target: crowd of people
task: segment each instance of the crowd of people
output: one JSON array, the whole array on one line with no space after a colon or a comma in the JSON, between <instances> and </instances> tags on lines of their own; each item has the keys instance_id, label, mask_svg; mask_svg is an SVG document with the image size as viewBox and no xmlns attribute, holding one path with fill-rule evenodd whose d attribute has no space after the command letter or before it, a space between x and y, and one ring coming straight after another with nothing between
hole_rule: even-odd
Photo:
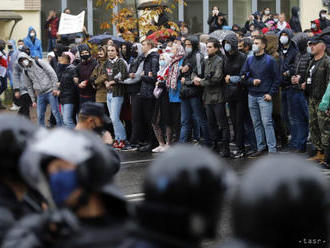
<instances>
[{"instance_id":1,"label":"crowd of people","mask_svg":"<svg viewBox=\"0 0 330 248\"><path fill-rule=\"evenodd\" d=\"M88 30L78 34L55 36L59 20L54 10L50 12L45 28L49 31L49 47L48 62L42 59L41 43L34 28L29 28L27 38L17 41L17 52L13 41L0 41L2 92L6 87L6 70L14 92L14 101L19 107L19 113L29 117L29 110L31 105L37 108L38 124L45 126L45 115L47 103L51 106L51 124L73 129L79 120L78 114L85 102L96 102L103 106L111 120L111 124L104 124L104 130L111 134L114 148L122 151L163 152L176 143L194 142L218 152L224 157L241 158L246 156L255 157L268 153L275 153L279 150L300 153L306 153L308 136L314 147L310 159L327 166L330 160L329 141L330 135L329 96L326 92L329 83L330 60L327 54L330 50L329 23L325 10L321 10L319 18L311 22L311 29L302 32L299 17L299 8L292 8L292 17L288 23L284 14L272 14L268 7L261 13L257 12L250 16L244 27L237 25L229 28L224 14L215 6L209 19L211 34L189 35L189 29L185 24L181 24L182 33L145 38L141 43L122 42L117 39L102 40L96 51L90 48ZM217 37L216 32L228 32L220 41ZM6 44L10 52L5 56ZM235 149L230 147L231 141L236 145ZM64 13L71 13L67 8Z\"/></svg>"}]
</instances>

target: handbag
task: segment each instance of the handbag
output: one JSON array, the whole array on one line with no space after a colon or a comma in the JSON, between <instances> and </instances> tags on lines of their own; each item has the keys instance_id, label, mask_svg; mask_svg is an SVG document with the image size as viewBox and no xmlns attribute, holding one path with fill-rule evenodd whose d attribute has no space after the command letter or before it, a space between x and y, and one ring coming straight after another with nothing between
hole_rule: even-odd
<instances>
[{"instance_id":1,"label":"handbag","mask_svg":"<svg viewBox=\"0 0 330 248\"><path fill-rule=\"evenodd\" d=\"M159 97L160 97L163 91L163 89L157 86L154 88L153 94L157 100Z\"/></svg>"}]
</instances>

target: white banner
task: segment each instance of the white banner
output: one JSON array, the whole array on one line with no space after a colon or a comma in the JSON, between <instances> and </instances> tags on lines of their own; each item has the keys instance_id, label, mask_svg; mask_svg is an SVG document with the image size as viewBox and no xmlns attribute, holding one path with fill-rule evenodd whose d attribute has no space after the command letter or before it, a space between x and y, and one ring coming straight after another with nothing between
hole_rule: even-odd
<instances>
[{"instance_id":1,"label":"white banner","mask_svg":"<svg viewBox=\"0 0 330 248\"><path fill-rule=\"evenodd\" d=\"M83 11L78 15L72 15L63 13L62 12L60 21L58 34L63 35L63 34L67 34L78 33L83 31L85 15L85 11Z\"/></svg>"}]
</instances>

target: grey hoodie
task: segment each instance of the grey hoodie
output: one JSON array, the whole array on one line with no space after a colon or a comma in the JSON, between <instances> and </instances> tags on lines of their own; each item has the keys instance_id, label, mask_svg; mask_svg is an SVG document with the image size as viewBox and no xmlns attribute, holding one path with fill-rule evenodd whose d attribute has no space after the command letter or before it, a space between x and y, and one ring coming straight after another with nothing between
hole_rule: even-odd
<instances>
[{"instance_id":1,"label":"grey hoodie","mask_svg":"<svg viewBox=\"0 0 330 248\"><path fill-rule=\"evenodd\" d=\"M35 62L36 61L23 52L18 55L18 61L23 58L26 58L32 62L31 67L25 68L19 63L19 67L20 66L24 73L23 77L25 77L24 82L26 82L26 86L29 94L33 102L36 102L36 95L48 93L52 91L57 89L56 83L59 81L56 74L52 67L47 63L42 61L43 60L38 60L39 65Z\"/></svg>"}]
</instances>

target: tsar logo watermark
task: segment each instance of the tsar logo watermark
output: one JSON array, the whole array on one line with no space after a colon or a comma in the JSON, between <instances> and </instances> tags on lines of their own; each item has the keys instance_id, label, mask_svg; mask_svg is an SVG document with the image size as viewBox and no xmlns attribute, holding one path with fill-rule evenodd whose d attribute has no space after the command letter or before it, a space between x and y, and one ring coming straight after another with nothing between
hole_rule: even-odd
<instances>
[{"instance_id":1,"label":"tsar logo watermark","mask_svg":"<svg viewBox=\"0 0 330 248\"><path fill-rule=\"evenodd\" d=\"M300 245L301 244L306 245L320 245L327 244L327 241L323 239L313 239L305 238L301 240L299 240Z\"/></svg>"}]
</instances>

